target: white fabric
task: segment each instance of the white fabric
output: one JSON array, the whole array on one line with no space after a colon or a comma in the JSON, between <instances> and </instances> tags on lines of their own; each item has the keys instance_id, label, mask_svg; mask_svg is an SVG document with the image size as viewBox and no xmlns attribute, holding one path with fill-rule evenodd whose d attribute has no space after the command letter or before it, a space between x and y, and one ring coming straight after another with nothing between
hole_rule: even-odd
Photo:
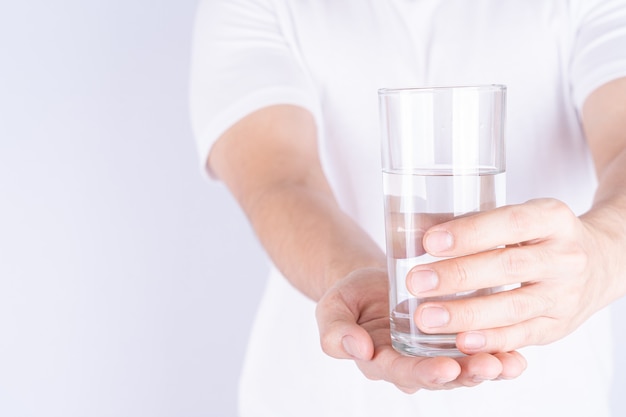
<instances>
[{"instance_id":1,"label":"white fabric","mask_svg":"<svg viewBox=\"0 0 626 417\"><path fill-rule=\"evenodd\" d=\"M539 197L553 197L565 201L577 214L588 210L596 183L593 168L579 120L581 106L590 92L609 80L626 75L626 1L606 0L473 0L300 0L208 0L201 2L196 24L191 94L193 123L203 166L213 142L233 123L252 111L273 104L295 104L311 110L319 126L319 145L323 166L342 207L384 248L377 99L378 88L393 87L500 83L508 85L507 144L507 192L509 204ZM367 381L351 362L330 359L320 351L313 305L274 271L271 275L252 333L241 385L241 417L324 416L519 416L607 416L611 369L609 311L600 312L569 337L550 346L524 349L530 365L525 375L513 381L487 383L476 388L405 395L388 383Z\"/></svg>"}]
</instances>

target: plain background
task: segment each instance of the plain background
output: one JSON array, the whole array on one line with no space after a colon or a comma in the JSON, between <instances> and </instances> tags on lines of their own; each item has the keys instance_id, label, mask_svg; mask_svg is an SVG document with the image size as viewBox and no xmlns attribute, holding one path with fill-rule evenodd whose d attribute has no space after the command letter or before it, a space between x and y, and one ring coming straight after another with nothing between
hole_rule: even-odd
<instances>
[{"instance_id":1,"label":"plain background","mask_svg":"<svg viewBox=\"0 0 626 417\"><path fill-rule=\"evenodd\" d=\"M247 336L265 279L267 261L242 214L224 188L202 177L189 124L188 83L191 34L196 0L38 1L0 2L0 416L17 417L150 416L235 416L236 387ZM616 417L626 415L626 364L622 355L617 355L616 380L613 399ZM625 301L618 304L616 326L618 353L626 348L625 325L618 319L626 316Z\"/></svg>"}]
</instances>

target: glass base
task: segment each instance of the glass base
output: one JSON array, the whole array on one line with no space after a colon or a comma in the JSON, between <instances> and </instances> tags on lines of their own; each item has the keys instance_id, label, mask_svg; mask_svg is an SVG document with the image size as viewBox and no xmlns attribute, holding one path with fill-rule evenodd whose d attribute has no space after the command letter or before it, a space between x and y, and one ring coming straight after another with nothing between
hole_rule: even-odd
<instances>
[{"instance_id":1,"label":"glass base","mask_svg":"<svg viewBox=\"0 0 626 417\"><path fill-rule=\"evenodd\" d=\"M462 352L456 348L456 335L452 334L432 335L421 335L417 339L414 334L412 337L403 337L402 335L392 334L392 345L395 350L402 354L410 356L433 357L458 357L467 356Z\"/></svg>"}]
</instances>

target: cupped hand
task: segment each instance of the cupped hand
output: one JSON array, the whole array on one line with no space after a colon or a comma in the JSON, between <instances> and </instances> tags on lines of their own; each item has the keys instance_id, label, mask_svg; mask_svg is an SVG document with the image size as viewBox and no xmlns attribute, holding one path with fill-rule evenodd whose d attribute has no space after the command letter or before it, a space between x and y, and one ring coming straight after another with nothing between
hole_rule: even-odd
<instances>
[{"instance_id":1,"label":"cupped hand","mask_svg":"<svg viewBox=\"0 0 626 417\"><path fill-rule=\"evenodd\" d=\"M486 380L503 379L511 379L520 375L526 367L526 362L522 355L517 352L491 354L485 353L458 358L437 357L433 358L404 356L393 349L391 344L389 319L387 274L384 269L368 268L356 270L330 288L318 303L316 312L322 348L330 356L342 359L353 359L366 378L377 380L385 380L394 384L404 392L411 393L421 389L447 389L464 386L474 386Z\"/></svg>"},{"instance_id":2,"label":"cupped hand","mask_svg":"<svg viewBox=\"0 0 626 417\"><path fill-rule=\"evenodd\" d=\"M574 330L595 312L611 301L606 294L611 292L603 276L603 253L601 243L591 227L575 216L564 203L551 199L541 199L467 216L431 227L424 235L423 242L425 250L432 255L451 258L413 268L407 276L407 286L415 296L425 297L520 283L517 288L477 298L442 302L427 302L420 305L415 312L416 325L425 333L457 333L457 348L470 355L480 352L506 352L530 345L542 345L558 340Z\"/></svg>"}]
</instances>

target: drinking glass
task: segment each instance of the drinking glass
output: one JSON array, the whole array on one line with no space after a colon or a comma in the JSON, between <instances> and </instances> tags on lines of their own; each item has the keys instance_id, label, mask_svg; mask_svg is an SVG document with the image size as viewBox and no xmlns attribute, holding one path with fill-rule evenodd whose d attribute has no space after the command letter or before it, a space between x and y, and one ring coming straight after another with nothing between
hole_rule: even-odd
<instances>
[{"instance_id":1,"label":"drinking glass","mask_svg":"<svg viewBox=\"0 0 626 417\"><path fill-rule=\"evenodd\" d=\"M494 208L505 204L505 150L504 130L506 97L506 87L502 85L479 85L473 86L385 89L378 90L382 141L382 166L387 257L388 263L391 336L394 348L404 354L422 356L462 356L456 345L456 334L426 334L418 329L414 321L415 308L424 301L456 299L490 294L496 289L481 289L437 297L419 298L408 292L406 283L407 275L414 266L446 259L428 254L424 249L422 240L425 232L434 225L473 213Z\"/></svg>"}]
</instances>

